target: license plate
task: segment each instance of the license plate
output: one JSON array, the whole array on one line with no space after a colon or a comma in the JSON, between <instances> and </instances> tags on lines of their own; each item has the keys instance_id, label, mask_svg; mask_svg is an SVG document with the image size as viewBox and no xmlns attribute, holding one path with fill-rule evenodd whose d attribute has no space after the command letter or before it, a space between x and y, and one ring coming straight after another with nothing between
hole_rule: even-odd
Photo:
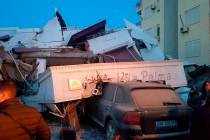
<instances>
[{"instance_id":1,"label":"license plate","mask_svg":"<svg viewBox=\"0 0 210 140\"><path fill-rule=\"evenodd\" d=\"M178 125L176 120L168 120L166 121L156 121L156 128L173 128L177 126Z\"/></svg>"}]
</instances>

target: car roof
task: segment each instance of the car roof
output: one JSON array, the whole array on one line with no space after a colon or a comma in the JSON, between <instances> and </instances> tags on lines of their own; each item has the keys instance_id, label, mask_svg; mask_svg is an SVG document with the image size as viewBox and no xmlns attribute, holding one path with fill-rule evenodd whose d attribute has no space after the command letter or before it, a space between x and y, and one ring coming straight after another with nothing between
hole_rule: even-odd
<instances>
[{"instance_id":1,"label":"car roof","mask_svg":"<svg viewBox=\"0 0 210 140\"><path fill-rule=\"evenodd\" d=\"M167 85L162 84L157 82L109 82L109 84L111 84L125 88L130 90L135 89L139 89L143 88L141 89L148 88L162 88L171 89L173 88Z\"/></svg>"}]
</instances>

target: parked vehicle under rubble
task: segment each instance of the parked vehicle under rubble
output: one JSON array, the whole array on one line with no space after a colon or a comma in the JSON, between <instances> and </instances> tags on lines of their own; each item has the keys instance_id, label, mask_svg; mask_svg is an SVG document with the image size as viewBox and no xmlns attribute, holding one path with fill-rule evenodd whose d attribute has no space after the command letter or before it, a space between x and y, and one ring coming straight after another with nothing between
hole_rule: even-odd
<instances>
[{"instance_id":1,"label":"parked vehicle under rubble","mask_svg":"<svg viewBox=\"0 0 210 140\"><path fill-rule=\"evenodd\" d=\"M101 126L105 128L107 140L110 140L115 135L119 134L126 139L132 138L132 136L140 135L142 139L155 138L162 138L189 135L190 131L190 116L191 112L189 107L184 103L171 87L159 83L149 82L127 82L123 83L104 83L103 86L102 95L96 97L89 100L88 105L86 110L88 115L92 119Z\"/></svg>"},{"instance_id":2,"label":"parked vehicle under rubble","mask_svg":"<svg viewBox=\"0 0 210 140\"><path fill-rule=\"evenodd\" d=\"M53 114L61 118L67 118L67 119L71 125L71 115L75 116L77 114L69 114L73 111L75 112L77 105L85 99L98 95L102 94L101 89L99 85L104 82L118 82L141 81L148 81L165 80L166 84L172 87L179 87L186 86L186 81L183 68L181 62L177 61L164 61L160 62L129 62L107 63L85 64L76 65L60 66L52 66L48 68L45 72L40 75L38 80L33 86L37 84L38 88L37 93L31 95L26 93L22 98L23 102L28 105L37 108L40 112L44 112L48 111ZM74 127L79 128L76 126L72 126Z\"/></svg>"}]
</instances>

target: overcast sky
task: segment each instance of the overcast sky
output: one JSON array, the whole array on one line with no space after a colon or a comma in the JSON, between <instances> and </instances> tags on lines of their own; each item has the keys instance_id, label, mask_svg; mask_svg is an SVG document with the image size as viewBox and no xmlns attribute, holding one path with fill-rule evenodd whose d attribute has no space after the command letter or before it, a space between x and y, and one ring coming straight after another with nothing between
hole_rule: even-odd
<instances>
[{"instance_id":1,"label":"overcast sky","mask_svg":"<svg viewBox=\"0 0 210 140\"><path fill-rule=\"evenodd\" d=\"M0 27L19 27L23 28L32 27L43 27L48 20L54 16L54 11L55 7L58 9L66 22L68 26L81 27L86 27L91 25L101 20L106 19L108 28L119 28L124 26L123 19L125 18L129 20L134 23L138 22L140 18L136 13L136 3L140 0L2 0L0 6Z\"/></svg>"}]
</instances>

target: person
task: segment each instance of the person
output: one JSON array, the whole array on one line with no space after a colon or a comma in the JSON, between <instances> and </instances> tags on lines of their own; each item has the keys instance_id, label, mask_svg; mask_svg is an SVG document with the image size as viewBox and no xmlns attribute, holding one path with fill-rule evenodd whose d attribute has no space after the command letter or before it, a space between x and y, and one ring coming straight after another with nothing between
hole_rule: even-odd
<instances>
[{"instance_id":1,"label":"person","mask_svg":"<svg viewBox=\"0 0 210 140\"><path fill-rule=\"evenodd\" d=\"M206 80L208 81L205 81L202 88L203 88L203 92L205 93L205 98L206 102L205 100L205 105L208 106L210 105L210 80Z\"/></svg>"},{"instance_id":2,"label":"person","mask_svg":"<svg viewBox=\"0 0 210 140\"><path fill-rule=\"evenodd\" d=\"M203 122L202 131L203 129L203 135L205 135L205 139L203 140L209 140L210 138L210 119L209 121L210 113L210 80L208 80L204 82L203 87L203 91L205 92L206 98L205 105L203 113L202 117L203 116L201 121Z\"/></svg>"},{"instance_id":3,"label":"person","mask_svg":"<svg viewBox=\"0 0 210 140\"><path fill-rule=\"evenodd\" d=\"M200 94L198 100L199 101L200 101L198 106L195 108L193 108L192 114L191 131L191 139L194 140L202 139L203 140L209 140L210 138L210 119L209 121L210 113L210 81L206 80L202 85L202 87L200 91L199 90Z\"/></svg>"},{"instance_id":4,"label":"person","mask_svg":"<svg viewBox=\"0 0 210 140\"><path fill-rule=\"evenodd\" d=\"M205 82L205 88L206 92L210 92L210 80L209 80Z\"/></svg>"},{"instance_id":5,"label":"person","mask_svg":"<svg viewBox=\"0 0 210 140\"><path fill-rule=\"evenodd\" d=\"M21 103L16 96L16 86L14 82L12 81L4 81L0 83L0 140L50 140L50 131L48 126L44 120L39 112L35 109L31 107L28 107L22 104Z\"/></svg>"}]
</instances>

